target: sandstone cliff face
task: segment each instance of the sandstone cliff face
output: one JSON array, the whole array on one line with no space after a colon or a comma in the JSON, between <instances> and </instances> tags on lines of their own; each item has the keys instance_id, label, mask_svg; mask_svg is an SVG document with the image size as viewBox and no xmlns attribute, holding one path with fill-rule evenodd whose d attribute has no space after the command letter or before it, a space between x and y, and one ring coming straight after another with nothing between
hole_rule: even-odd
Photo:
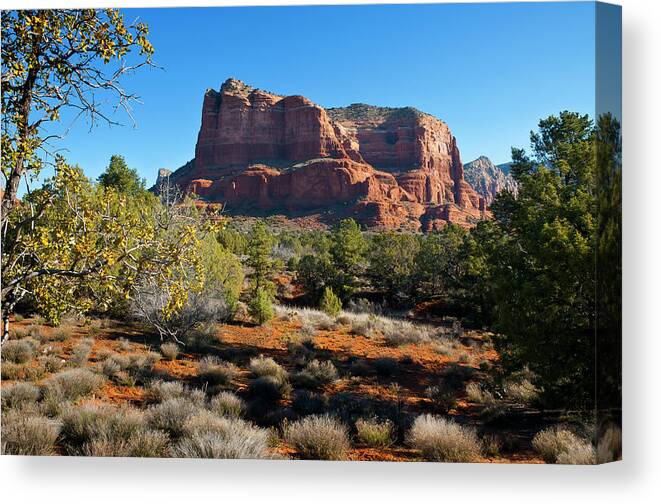
<instances>
[{"instance_id":1,"label":"sandstone cliff face","mask_svg":"<svg viewBox=\"0 0 661 504\"><path fill-rule=\"evenodd\" d=\"M516 182L504 165L495 166L488 157L482 156L464 165L465 178L475 190L479 194L483 197L488 205L492 203L497 194L504 190L507 190L516 195L518 191L518 187Z\"/></svg>"},{"instance_id":2,"label":"sandstone cliff face","mask_svg":"<svg viewBox=\"0 0 661 504\"><path fill-rule=\"evenodd\" d=\"M302 96L281 96L255 89L231 78L223 84L219 92L208 90L204 97L202 119L194 159L170 175L171 181L211 202L224 202L229 213L321 211L341 218L350 216L369 227L435 229L452 221L468 227L487 215L485 202L464 179L464 172L456 142L447 125L434 117L411 108L396 109L361 105L326 110Z\"/></svg>"}]
</instances>

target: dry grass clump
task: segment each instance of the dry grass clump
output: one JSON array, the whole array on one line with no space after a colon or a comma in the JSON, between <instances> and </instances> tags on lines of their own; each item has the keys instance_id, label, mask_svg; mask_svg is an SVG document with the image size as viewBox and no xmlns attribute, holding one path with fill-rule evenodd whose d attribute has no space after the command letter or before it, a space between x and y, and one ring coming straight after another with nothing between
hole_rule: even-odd
<instances>
[{"instance_id":1,"label":"dry grass clump","mask_svg":"<svg viewBox=\"0 0 661 504\"><path fill-rule=\"evenodd\" d=\"M348 434L346 427L336 419L327 415L312 415L285 426L284 433L286 441L295 448L303 459L316 460L341 460L345 458L350 446Z\"/></svg>"},{"instance_id":2,"label":"dry grass clump","mask_svg":"<svg viewBox=\"0 0 661 504\"><path fill-rule=\"evenodd\" d=\"M145 391L150 400L156 402L161 402L177 398L183 398L199 406L203 405L205 400L205 396L203 391L186 387L181 382L175 381L171 381L153 380L146 385Z\"/></svg>"},{"instance_id":3,"label":"dry grass clump","mask_svg":"<svg viewBox=\"0 0 661 504\"><path fill-rule=\"evenodd\" d=\"M48 338L48 340L52 341L61 342L67 341L69 339L71 335L70 331L64 328L60 328L52 332Z\"/></svg>"},{"instance_id":4,"label":"dry grass clump","mask_svg":"<svg viewBox=\"0 0 661 504\"><path fill-rule=\"evenodd\" d=\"M209 405L209 409L216 414L222 416L233 418L240 418L246 410L244 401L235 394L227 391L223 391L211 398Z\"/></svg>"},{"instance_id":5,"label":"dry grass clump","mask_svg":"<svg viewBox=\"0 0 661 504\"><path fill-rule=\"evenodd\" d=\"M447 337L441 336L443 337L438 337L432 340L431 345L433 350L437 353L441 355L448 356L454 353L457 348L457 343L453 340Z\"/></svg>"},{"instance_id":6,"label":"dry grass clump","mask_svg":"<svg viewBox=\"0 0 661 504\"><path fill-rule=\"evenodd\" d=\"M8 340L1 345L1 356L3 361L18 364L22 364L28 362L34 357L36 348L32 343L33 342L25 338L18 340Z\"/></svg>"},{"instance_id":7,"label":"dry grass clump","mask_svg":"<svg viewBox=\"0 0 661 504\"><path fill-rule=\"evenodd\" d=\"M78 369L64 370L56 374L47 379L44 384L44 395L64 401L73 401L81 397L89 395L96 391L103 385L104 381L103 377L86 369Z\"/></svg>"},{"instance_id":8,"label":"dry grass clump","mask_svg":"<svg viewBox=\"0 0 661 504\"><path fill-rule=\"evenodd\" d=\"M353 316L345 314L343 320L349 320L351 327L351 332L354 334L367 337L372 337L375 327L376 320L374 316L358 315Z\"/></svg>"},{"instance_id":9,"label":"dry grass clump","mask_svg":"<svg viewBox=\"0 0 661 504\"><path fill-rule=\"evenodd\" d=\"M300 308L295 310L296 314L301 322L303 328L309 327L318 330L329 330L335 328L335 319L322 311L308 308Z\"/></svg>"},{"instance_id":10,"label":"dry grass clump","mask_svg":"<svg viewBox=\"0 0 661 504\"><path fill-rule=\"evenodd\" d=\"M71 357L71 361L74 365L78 366L82 366L86 364L89 359L92 350L93 344L93 340L86 338L79 343L74 347L73 352Z\"/></svg>"},{"instance_id":11,"label":"dry grass clump","mask_svg":"<svg viewBox=\"0 0 661 504\"><path fill-rule=\"evenodd\" d=\"M287 379L288 375L287 371L272 358L261 355L250 360L249 367L253 374L258 377L267 376L272 376L275 378L284 380Z\"/></svg>"},{"instance_id":12,"label":"dry grass clump","mask_svg":"<svg viewBox=\"0 0 661 504\"><path fill-rule=\"evenodd\" d=\"M361 418L356 421L355 425L358 439L366 446L374 448L386 448L393 444L393 422L387 419L382 421L376 418Z\"/></svg>"},{"instance_id":13,"label":"dry grass clump","mask_svg":"<svg viewBox=\"0 0 661 504\"><path fill-rule=\"evenodd\" d=\"M595 453L592 445L588 442L582 439L568 429L561 426L556 426L538 432L534 437L532 443L533 447L547 463L578 464L591 464L595 462Z\"/></svg>"},{"instance_id":14,"label":"dry grass clump","mask_svg":"<svg viewBox=\"0 0 661 504\"><path fill-rule=\"evenodd\" d=\"M168 342L170 343L165 343L160 346L160 351L164 358L170 361L176 360L179 354L179 346L175 343Z\"/></svg>"},{"instance_id":15,"label":"dry grass clump","mask_svg":"<svg viewBox=\"0 0 661 504\"><path fill-rule=\"evenodd\" d=\"M99 405L87 404L80 406L73 406L62 413L62 438L68 453L75 455L97 456L108 457L112 456L135 457L157 457L166 456L169 438L164 432L148 430L145 415L142 411L128 407L115 408L108 405Z\"/></svg>"},{"instance_id":16,"label":"dry grass clump","mask_svg":"<svg viewBox=\"0 0 661 504\"><path fill-rule=\"evenodd\" d=\"M320 361L316 359L308 363L303 370L296 375L296 383L305 388L319 388L332 383L338 380L338 373L336 368L331 361Z\"/></svg>"},{"instance_id":17,"label":"dry grass clump","mask_svg":"<svg viewBox=\"0 0 661 504\"><path fill-rule=\"evenodd\" d=\"M504 391L507 398L518 403L525 404L531 404L539 397L539 391L531 381L525 378L518 380L509 380L504 385Z\"/></svg>"},{"instance_id":18,"label":"dry grass clump","mask_svg":"<svg viewBox=\"0 0 661 504\"><path fill-rule=\"evenodd\" d=\"M269 434L267 430L258 428L243 420L214 417L210 412L205 412L192 418L187 426L187 434L171 447L171 455L175 457L194 458L216 458L223 459L274 458L269 449Z\"/></svg>"},{"instance_id":19,"label":"dry grass clump","mask_svg":"<svg viewBox=\"0 0 661 504\"><path fill-rule=\"evenodd\" d=\"M453 421L427 414L423 414L416 418L411 429L408 434L407 441L413 448L420 450L425 460L440 462L471 462L477 460L481 453L480 443L473 429L457 424Z\"/></svg>"},{"instance_id":20,"label":"dry grass clump","mask_svg":"<svg viewBox=\"0 0 661 504\"><path fill-rule=\"evenodd\" d=\"M382 333L387 345L392 346L400 346L408 344L416 344L429 343L434 332L432 328L425 326L417 325L407 321L398 321L381 317L377 319L377 327Z\"/></svg>"},{"instance_id":21,"label":"dry grass clump","mask_svg":"<svg viewBox=\"0 0 661 504\"><path fill-rule=\"evenodd\" d=\"M1 380L15 380L19 379L22 373L24 366L10 362L5 362L3 361L1 366Z\"/></svg>"},{"instance_id":22,"label":"dry grass clump","mask_svg":"<svg viewBox=\"0 0 661 504\"><path fill-rule=\"evenodd\" d=\"M468 400L474 403L484 405L493 404L495 401L493 394L489 391L485 389L477 383L473 382L466 386L466 396Z\"/></svg>"},{"instance_id":23,"label":"dry grass clump","mask_svg":"<svg viewBox=\"0 0 661 504\"><path fill-rule=\"evenodd\" d=\"M3 455L51 455L55 453L55 444L58 438L61 426L59 422L39 415L35 415L22 410L11 410L2 415L2 443L1 450Z\"/></svg>"},{"instance_id":24,"label":"dry grass clump","mask_svg":"<svg viewBox=\"0 0 661 504\"><path fill-rule=\"evenodd\" d=\"M200 409L198 405L184 398L180 397L167 400L159 404L150 407L147 411L147 422L150 427L164 431L175 437L179 437L184 433L186 421L195 413Z\"/></svg>"},{"instance_id":25,"label":"dry grass clump","mask_svg":"<svg viewBox=\"0 0 661 504\"><path fill-rule=\"evenodd\" d=\"M51 373L59 371L64 365L65 361L61 358L55 355L44 355L39 358L40 363L42 364L46 372L51 372Z\"/></svg>"},{"instance_id":26,"label":"dry grass clump","mask_svg":"<svg viewBox=\"0 0 661 504\"><path fill-rule=\"evenodd\" d=\"M198 372L200 379L210 385L221 386L229 386L239 373L238 367L231 363L220 360L214 356L209 356L202 359L198 365Z\"/></svg>"},{"instance_id":27,"label":"dry grass clump","mask_svg":"<svg viewBox=\"0 0 661 504\"><path fill-rule=\"evenodd\" d=\"M615 426L609 426L599 438L597 443L596 456L598 463L605 463L620 460L622 456L622 433L621 429Z\"/></svg>"},{"instance_id":28,"label":"dry grass clump","mask_svg":"<svg viewBox=\"0 0 661 504\"><path fill-rule=\"evenodd\" d=\"M41 393L40 388L30 383L18 382L2 387L1 392L1 404L2 410L11 409L17 409L27 405L34 404L40 399Z\"/></svg>"},{"instance_id":29,"label":"dry grass clump","mask_svg":"<svg viewBox=\"0 0 661 504\"><path fill-rule=\"evenodd\" d=\"M118 350L125 352L127 352L131 350L131 343L125 338L120 338L117 346Z\"/></svg>"}]
</instances>

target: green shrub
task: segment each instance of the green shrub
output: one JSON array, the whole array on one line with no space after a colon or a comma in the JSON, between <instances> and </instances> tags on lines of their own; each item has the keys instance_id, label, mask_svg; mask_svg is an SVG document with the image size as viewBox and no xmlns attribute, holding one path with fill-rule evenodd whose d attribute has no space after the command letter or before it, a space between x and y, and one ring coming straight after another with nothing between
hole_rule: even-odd
<instances>
[{"instance_id":1,"label":"green shrub","mask_svg":"<svg viewBox=\"0 0 661 504\"><path fill-rule=\"evenodd\" d=\"M320 302L320 308L323 312L332 317L336 317L340 314L342 309L342 305L341 301L337 295L333 291L330 287L326 287L323 295Z\"/></svg>"},{"instance_id":2,"label":"green shrub","mask_svg":"<svg viewBox=\"0 0 661 504\"><path fill-rule=\"evenodd\" d=\"M257 324L262 325L269 321L273 318L274 314L271 295L261 287L256 290L254 297L250 301L248 305L248 312L251 317Z\"/></svg>"},{"instance_id":3,"label":"green shrub","mask_svg":"<svg viewBox=\"0 0 661 504\"><path fill-rule=\"evenodd\" d=\"M357 420L355 424L358 438L364 445L374 448L384 448L390 446L393 442L393 422L387 419L382 421L375 418L362 418Z\"/></svg>"},{"instance_id":4,"label":"green shrub","mask_svg":"<svg viewBox=\"0 0 661 504\"><path fill-rule=\"evenodd\" d=\"M479 458L481 451L480 443L474 430L457 424L453 421L427 414L423 414L416 418L411 429L408 434L407 440L410 446L420 451L426 460L440 462L471 462Z\"/></svg>"},{"instance_id":5,"label":"green shrub","mask_svg":"<svg viewBox=\"0 0 661 504\"><path fill-rule=\"evenodd\" d=\"M345 459L350 446L347 428L335 418L325 415L312 415L285 426L284 433L286 441L296 449L301 458L311 460L340 460Z\"/></svg>"}]
</instances>

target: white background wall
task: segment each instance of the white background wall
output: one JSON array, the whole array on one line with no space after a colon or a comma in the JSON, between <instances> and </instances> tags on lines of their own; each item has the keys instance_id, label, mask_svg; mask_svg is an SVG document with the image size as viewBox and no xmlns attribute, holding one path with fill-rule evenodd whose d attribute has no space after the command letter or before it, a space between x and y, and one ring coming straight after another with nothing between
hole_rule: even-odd
<instances>
[{"instance_id":1,"label":"white background wall","mask_svg":"<svg viewBox=\"0 0 661 504\"><path fill-rule=\"evenodd\" d=\"M661 394L661 323L659 214L661 210L661 112L660 101L661 3L657 0L622 0L624 19L624 231L624 323L625 395L624 410L625 461L600 467L516 466L359 463L157 460L0 457L0 501L6 503L40 503L76 502L126 504L134 502L171 502L201 504L223 502L260 502L265 504L303 502L346 504L351 502L408 504L414 502L565 503L598 501L602 503L661 502L661 413L659 405ZM78 1L0 0L3 9L22 7L185 6L184 0ZM248 4L260 5L286 3L270 0L222 2L198 0L191 5ZM339 3L328 1L291 1L287 4Z\"/></svg>"}]
</instances>

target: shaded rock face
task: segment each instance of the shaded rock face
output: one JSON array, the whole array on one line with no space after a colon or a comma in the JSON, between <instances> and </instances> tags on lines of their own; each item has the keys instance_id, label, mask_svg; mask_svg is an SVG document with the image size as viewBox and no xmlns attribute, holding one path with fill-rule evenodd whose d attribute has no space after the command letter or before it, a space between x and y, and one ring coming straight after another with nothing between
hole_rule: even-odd
<instances>
[{"instance_id":1,"label":"shaded rock face","mask_svg":"<svg viewBox=\"0 0 661 504\"><path fill-rule=\"evenodd\" d=\"M238 80L228 79L218 91L208 90L204 97L201 126L193 160L171 174L169 180L211 202L224 202L229 213L306 212L319 211L337 218L352 217L365 226L383 228L436 229L451 221L468 227L487 215L485 202L464 179L464 172L456 142L447 125L434 117L411 108L390 108L359 105L326 110L302 96L281 96L252 88Z\"/></svg>"},{"instance_id":2,"label":"shaded rock face","mask_svg":"<svg viewBox=\"0 0 661 504\"><path fill-rule=\"evenodd\" d=\"M509 171L509 165L505 164L501 165L494 165L490 159L483 155L475 160L465 164L464 167L465 178L480 196L484 198L487 204L490 205L498 194L503 190L507 190L516 195L518 191L517 183Z\"/></svg>"}]
</instances>

